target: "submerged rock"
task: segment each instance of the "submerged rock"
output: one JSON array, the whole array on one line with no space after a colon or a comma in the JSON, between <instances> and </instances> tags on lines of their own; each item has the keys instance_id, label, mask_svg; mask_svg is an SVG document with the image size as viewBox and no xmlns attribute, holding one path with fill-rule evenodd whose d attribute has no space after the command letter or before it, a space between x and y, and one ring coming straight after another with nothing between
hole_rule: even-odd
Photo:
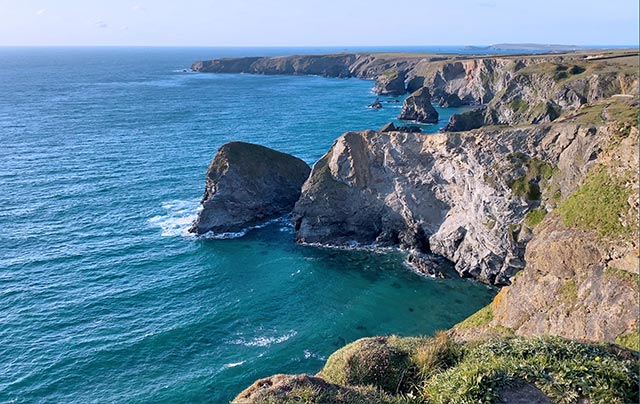
<instances>
[{"instance_id":1,"label":"submerged rock","mask_svg":"<svg viewBox=\"0 0 640 404\"><path fill-rule=\"evenodd\" d=\"M201 234L211 231L216 233L235 232L264 222L290 212L299 196L302 185L309 175L310 169L305 162L293 156L258 145L241 142L231 142L222 146L215 155L207 171L205 192L201 202L203 207L190 230L191 233Z\"/></svg>"},{"instance_id":2,"label":"submerged rock","mask_svg":"<svg viewBox=\"0 0 640 404\"><path fill-rule=\"evenodd\" d=\"M431 96L428 88L423 87L410 95L404 102L399 119L416 121L423 123L437 123L439 115L431 103Z\"/></svg>"}]
</instances>

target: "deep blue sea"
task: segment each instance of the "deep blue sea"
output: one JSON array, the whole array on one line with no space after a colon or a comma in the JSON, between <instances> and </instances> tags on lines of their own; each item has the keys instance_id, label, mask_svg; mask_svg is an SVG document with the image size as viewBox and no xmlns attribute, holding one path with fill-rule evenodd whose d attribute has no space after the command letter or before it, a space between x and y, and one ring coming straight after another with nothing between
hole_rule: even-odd
<instances>
[{"instance_id":1,"label":"deep blue sea","mask_svg":"<svg viewBox=\"0 0 640 404\"><path fill-rule=\"evenodd\" d=\"M385 102L382 111L365 108L375 99L371 81L306 77L198 74L183 72L194 60L230 56L323 52L343 49L123 48L0 48L0 403L225 403L256 379L276 373L317 372L331 352L360 337L383 334L426 335L453 325L488 303L496 291L463 279L436 280L415 275L403 265L402 254L333 250L295 245L293 230L285 221L251 231L241 238L225 240L197 239L186 234L203 192L206 167L219 146L234 139L258 143L299 156L311 164L345 131L380 127L398 115L401 103ZM454 110L441 110L441 124L424 127L434 133Z\"/></svg>"}]
</instances>

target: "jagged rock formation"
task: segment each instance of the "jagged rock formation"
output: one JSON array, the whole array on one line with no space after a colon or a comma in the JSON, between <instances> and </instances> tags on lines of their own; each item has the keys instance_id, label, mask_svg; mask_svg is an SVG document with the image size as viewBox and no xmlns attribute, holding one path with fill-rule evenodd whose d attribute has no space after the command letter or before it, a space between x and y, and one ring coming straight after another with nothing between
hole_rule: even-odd
<instances>
[{"instance_id":1,"label":"jagged rock formation","mask_svg":"<svg viewBox=\"0 0 640 404\"><path fill-rule=\"evenodd\" d=\"M404 120L416 121L422 123L437 123L439 115L431 103L431 96L427 87L423 87L413 93L405 99L399 119Z\"/></svg>"},{"instance_id":2,"label":"jagged rock formation","mask_svg":"<svg viewBox=\"0 0 640 404\"><path fill-rule=\"evenodd\" d=\"M482 107L459 114L452 115L449 121L442 131L445 132L452 132L467 131L479 128L485 125L485 115L486 109Z\"/></svg>"},{"instance_id":3,"label":"jagged rock formation","mask_svg":"<svg viewBox=\"0 0 640 404\"><path fill-rule=\"evenodd\" d=\"M446 108L460 107L460 106L464 105L463 101L456 95L458 94L447 94L442 96L439 102L439 106Z\"/></svg>"},{"instance_id":4,"label":"jagged rock formation","mask_svg":"<svg viewBox=\"0 0 640 404\"><path fill-rule=\"evenodd\" d=\"M417 133L421 133L422 131L421 127L415 126L395 126L394 123L390 122L383 126L379 131L382 132L400 132Z\"/></svg>"},{"instance_id":5,"label":"jagged rock formation","mask_svg":"<svg viewBox=\"0 0 640 404\"><path fill-rule=\"evenodd\" d=\"M207 171L205 191L202 200L202 207L190 231L199 235L211 231L215 233L237 232L248 227L256 225L290 212L300 194L300 188L308 176L310 169L305 162L290 155L261 146L242 142L231 142L222 146L215 155Z\"/></svg>"},{"instance_id":6,"label":"jagged rock formation","mask_svg":"<svg viewBox=\"0 0 640 404\"><path fill-rule=\"evenodd\" d=\"M392 70L383 73L377 77L373 92L379 95L400 96L406 92L405 84L406 72L402 71Z\"/></svg>"},{"instance_id":7,"label":"jagged rock formation","mask_svg":"<svg viewBox=\"0 0 640 404\"><path fill-rule=\"evenodd\" d=\"M294 210L297 237L300 242L339 245L359 244L398 245L403 248L436 253L454 262L461 276L471 276L493 284L506 284L511 276L524 267L524 249L532 234L524 221L528 211L553 207L559 195L567 195L575 190L577 182L585 173L612 135L610 127L564 123L503 129L489 128L473 132L440 134L427 136L396 132L349 132L340 137L328 152L314 166Z\"/></svg>"},{"instance_id":8,"label":"jagged rock formation","mask_svg":"<svg viewBox=\"0 0 640 404\"><path fill-rule=\"evenodd\" d=\"M617 136L613 138L613 145L594 162L581 187L566 199L535 228L533 237L527 246L525 258L528 266L515 278L511 286L503 288L489 308L491 315L488 322L469 334L474 336L496 327L509 330L518 335L558 335L573 339L614 342L638 349L638 162L638 128L628 124L617 127Z\"/></svg>"}]
</instances>

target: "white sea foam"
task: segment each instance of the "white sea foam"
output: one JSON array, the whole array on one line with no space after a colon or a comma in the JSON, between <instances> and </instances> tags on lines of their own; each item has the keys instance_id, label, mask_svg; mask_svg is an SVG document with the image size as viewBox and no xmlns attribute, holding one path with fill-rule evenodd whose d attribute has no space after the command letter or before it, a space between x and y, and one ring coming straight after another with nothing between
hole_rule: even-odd
<instances>
[{"instance_id":1,"label":"white sea foam","mask_svg":"<svg viewBox=\"0 0 640 404\"><path fill-rule=\"evenodd\" d=\"M185 237L192 237L192 234L188 232L189 227L191 226L197 215L198 210L201 209L198 200L174 200L163 202L161 206L165 210L164 214L155 216L148 219L148 223L155 227L159 227L162 231L161 235L164 237L174 237L178 236Z\"/></svg>"},{"instance_id":2,"label":"white sea foam","mask_svg":"<svg viewBox=\"0 0 640 404\"><path fill-rule=\"evenodd\" d=\"M243 365L246 361L239 361L241 362L228 363L224 365L223 364L223 369L226 369L235 367Z\"/></svg>"},{"instance_id":3,"label":"white sea foam","mask_svg":"<svg viewBox=\"0 0 640 404\"><path fill-rule=\"evenodd\" d=\"M318 355L314 353L309 350L304 350L304 358L307 359L313 358L322 361L326 361L327 359L326 357Z\"/></svg>"},{"instance_id":4,"label":"white sea foam","mask_svg":"<svg viewBox=\"0 0 640 404\"><path fill-rule=\"evenodd\" d=\"M279 344L285 342L298 333L294 330L293 330L288 333L284 335L280 336L269 337L261 336L248 340L241 338L236 339L229 342L230 344L237 345L242 345L248 347L266 347L270 346L274 344Z\"/></svg>"},{"instance_id":5,"label":"white sea foam","mask_svg":"<svg viewBox=\"0 0 640 404\"><path fill-rule=\"evenodd\" d=\"M196 236L188 231L196 218L198 213L202 208L198 200L172 200L161 203L161 205L165 212L164 214L155 216L146 221L153 226L161 228L163 237L182 237L212 239L233 239L242 237L252 230L263 228L269 225L278 224L282 226L280 230L288 230L292 227L288 216L277 218L258 225L248 227L237 232L229 232L219 233L209 232Z\"/></svg>"},{"instance_id":6,"label":"white sea foam","mask_svg":"<svg viewBox=\"0 0 640 404\"><path fill-rule=\"evenodd\" d=\"M238 238L243 236L247 234L251 230L263 228L269 225L276 224L281 224L284 228L288 228L289 224L288 216L284 216L257 225L248 227L237 232L214 233L210 231L197 237L211 239L229 239Z\"/></svg>"}]
</instances>

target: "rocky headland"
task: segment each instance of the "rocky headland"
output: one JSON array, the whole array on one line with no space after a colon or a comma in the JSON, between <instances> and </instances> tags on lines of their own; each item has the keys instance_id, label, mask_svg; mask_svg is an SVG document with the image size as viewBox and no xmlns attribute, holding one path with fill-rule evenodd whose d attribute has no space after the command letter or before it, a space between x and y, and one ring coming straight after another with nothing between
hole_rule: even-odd
<instances>
[{"instance_id":1,"label":"rocky headland","mask_svg":"<svg viewBox=\"0 0 640 404\"><path fill-rule=\"evenodd\" d=\"M311 74L378 79L377 92L397 85L397 77L404 77L405 91L416 93L405 101L406 108L427 110L433 102L449 105L476 105L480 108L452 117L446 132L432 135L402 131L391 123L379 131L348 132L340 136L301 182L292 212L298 242L335 246L395 246L410 252L410 263L416 267L433 265L433 256L451 261L460 275L503 287L491 304L454 327L431 338L374 337L353 342L332 355L318 375L279 375L259 380L235 399L234 403L355 402L422 403L506 402L515 403L628 403L638 398L638 54L621 51L593 53L498 57L403 55L341 55L227 60L193 65L197 71L242 71L265 74Z\"/></svg>"}]
</instances>

